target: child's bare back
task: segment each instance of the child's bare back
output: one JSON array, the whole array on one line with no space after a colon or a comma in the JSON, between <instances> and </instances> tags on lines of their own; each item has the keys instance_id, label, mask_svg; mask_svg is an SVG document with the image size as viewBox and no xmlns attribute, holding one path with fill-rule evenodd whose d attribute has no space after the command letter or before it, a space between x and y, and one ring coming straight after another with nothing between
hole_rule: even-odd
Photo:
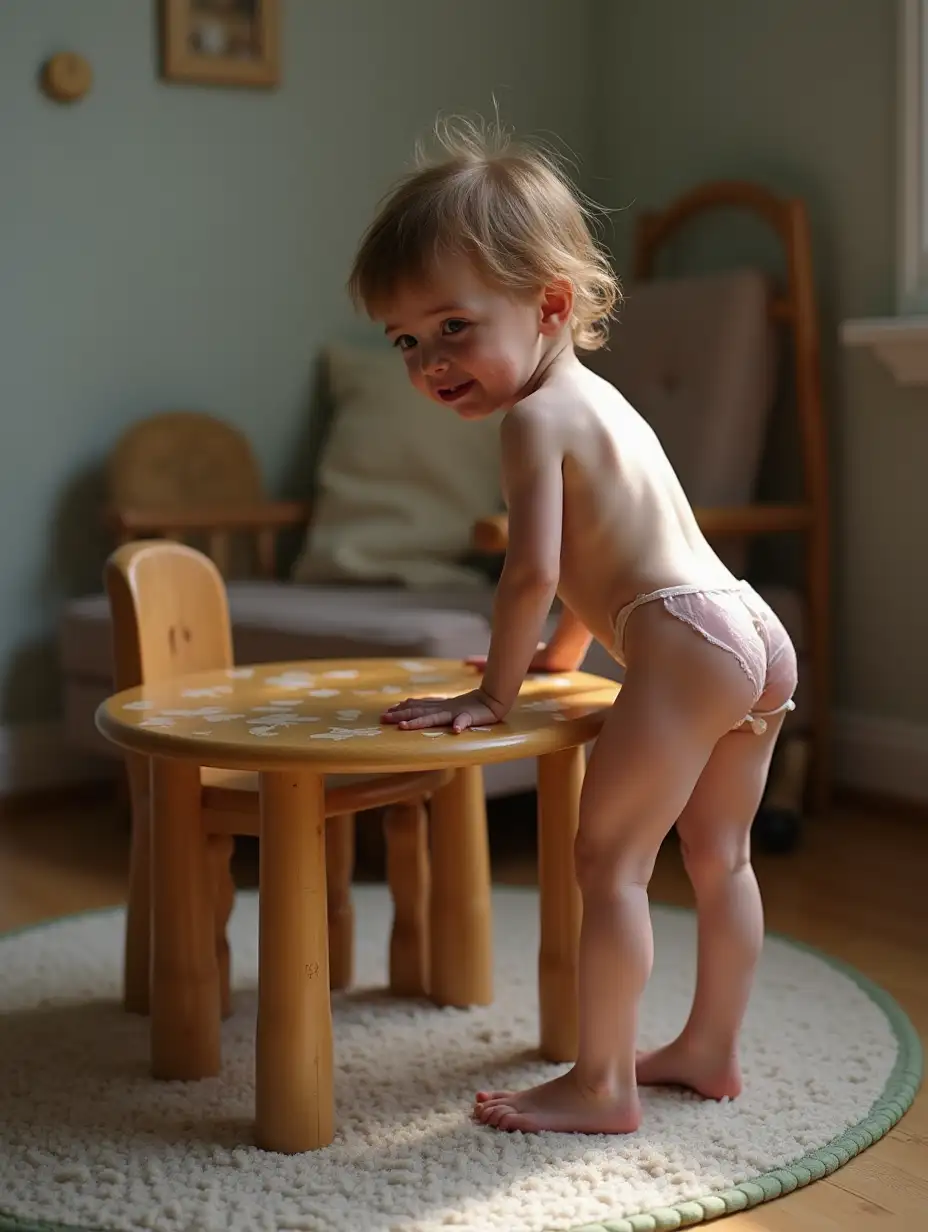
<instances>
[{"instance_id":1,"label":"child's bare back","mask_svg":"<svg viewBox=\"0 0 928 1232\"><path fill-rule=\"evenodd\" d=\"M703 587L734 586L738 583L707 542L654 430L614 387L572 357L555 369L542 387L512 409L501 431L511 431L519 419L521 431L535 434L540 450L550 451L550 464L561 468L563 479L563 515L558 596L602 644L612 647L616 616L637 595L683 584L698 584ZM507 466L518 469L524 458L515 449ZM518 481L518 475L504 472L504 486Z\"/></svg>"}]
</instances>

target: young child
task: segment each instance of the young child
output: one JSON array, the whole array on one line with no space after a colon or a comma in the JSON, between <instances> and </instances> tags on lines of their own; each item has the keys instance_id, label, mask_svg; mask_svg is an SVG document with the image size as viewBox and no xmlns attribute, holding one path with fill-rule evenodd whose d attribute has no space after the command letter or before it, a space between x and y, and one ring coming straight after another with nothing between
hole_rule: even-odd
<instances>
[{"instance_id":1,"label":"young child","mask_svg":"<svg viewBox=\"0 0 928 1232\"><path fill-rule=\"evenodd\" d=\"M496 594L491 644L480 687L453 699L409 699L389 709L383 719L406 730L449 725L454 731L504 721L528 671L577 669L595 637L625 666L624 683L588 761L575 853L583 910L579 960L579 1050L573 1069L553 1081L522 1092L480 1092L474 1109L478 1120L504 1130L621 1133L636 1131L641 1117L638 1084L682 1084L710 1098L736 1097L742 1087L737 1043L763 938L763 908L751 864L749 836L780 728L798 681L794 649L779 619L755 592L729 572L702 535L684 492L652 429L616 389L581 364L575 350L601 347L619 291L608 262L593 240L586 212L552 158L459 123L441 130L442 158L420 166L391 193L362 241L349 288L399 351L413 385L442 407L470 420L499 414L510 543ZM647 888L659 846L675 822L698 905L697 991L680 1037L654 1053L635 1056L638 1003L653 963ZM564 613L550 643L538 649L542 628L557 593Z\"/></svg>"}]
</instances>

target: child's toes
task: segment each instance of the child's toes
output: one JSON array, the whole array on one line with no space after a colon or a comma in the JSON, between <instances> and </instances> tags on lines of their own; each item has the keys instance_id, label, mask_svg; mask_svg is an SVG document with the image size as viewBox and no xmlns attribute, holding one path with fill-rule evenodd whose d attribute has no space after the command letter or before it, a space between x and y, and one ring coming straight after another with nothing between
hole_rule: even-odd
<instances>
[{"instance_id":1,"label":"child's toes","mask_svg":"<svg viewBox=\"0 0 928 1232\"><path fill-rule=\"evenodd\" d=\"M504 1120L516 1115L516 1111L511 1104L504 1102L482 1107L480 1119L486 1124L496 1128L502 1128Z\"/></svg>"},{"instance_id":2,"label":"child's toes","mask_svg":"<svg viewBox=\"0 0 928 1232\"><path fill-rule=\"evenodd\" d=\"M476 1117L485 1124L498 1125L501 1116L514 1111L514 1105L511 1097L501 1095L498 1097L484 1101L476 1105L475 1112Z\"/></svg>"},{"instance_id":3,"label":"child's toes","mask_svg":"<svg viewBox=\"0 0 928 1232\"><path fill-rule=\"evenodd\" d=\"M510 1091L496 1091L492 1092L480 1091L475 1096L477 1103L484 1103L491 1100L510 1099L514 1093Z\"/></svg>"}]
</instances>

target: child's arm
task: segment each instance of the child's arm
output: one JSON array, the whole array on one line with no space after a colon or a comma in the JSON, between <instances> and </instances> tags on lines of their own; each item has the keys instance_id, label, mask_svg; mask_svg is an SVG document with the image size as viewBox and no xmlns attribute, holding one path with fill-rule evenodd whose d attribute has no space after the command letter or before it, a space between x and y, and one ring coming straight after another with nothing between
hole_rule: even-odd
<instances>
[{"instance_id":1,"label":"child's arm","mask_svg":"<svg viewBox=\"0 0 928 1232\"><path fill-rule=\"evenodd\" d=\"M555 630L549 642L540 648L533 661L533 666L537 666L539 670L566 672L578 670L585 658L593 639L592 635L582 621L565 605Z\"/></svg>"},{"instance_id":2,"label":"child's arm","mask_svg":"<svg viewBox=\"0 0 928 1232\"><path fill-rule=\"evenodd\" d=\"M501 428L502 465L509 510L509 540L504 565L496 591L491 644L481 689L502 717L514 703L536 651L542 630L555 596L559 578L562 529L563 484L561 451L551 432L542 407L529 410L517 407L508 413Z\"/></svg>"},{"instance_id":3,"label":"child's arm","mask_svg":"<svg viewBox=\"0 0 928 1232\"><path fill-rule=\"evenodd\" d=\"M565 605L549 643L539 643L529 665L529 673L563 673L579 670L594 639L584 623ZM469 656L464 662L482 672L486 669L488 655Z\"/></svg>"},{"instance_id":4,"label":"child's arm","mask_svg":"<svg viewBox=\"0 0 928 1232\"><path fill-rule=\"evenodd\" d=\"M543 408L515 408L506 415L501 432L503 476L509 504L509 544L495 599L492 641L481 688L451 699L409 698L387 709L382 721L411 730L449 725L456 732L502 720L514 704L526 675L556 593L559 578L563 502L562 455L546 423Z\"/></svg>"}]
</instances>

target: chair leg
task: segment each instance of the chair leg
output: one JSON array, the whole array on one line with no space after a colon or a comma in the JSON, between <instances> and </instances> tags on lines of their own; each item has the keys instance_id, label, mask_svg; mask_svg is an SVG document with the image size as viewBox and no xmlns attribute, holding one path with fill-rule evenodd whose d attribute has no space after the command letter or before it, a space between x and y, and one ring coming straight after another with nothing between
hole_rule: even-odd
<instances>
[{"instance_id":1,"label":"chair leg","mask_svg":"<svg viewBox=\"0 0 928 1232\"><path fill-rule=\"evenodd\" d=\"M430 873L428 847L428 822L425 808L422 802L408 802L391 807L386 813L384 820L387 862L387 877L393 899L394 916L389 955L390 989L396 996L419 997L428 995L430 958L429 947L429 926Z\"/></svg>"},{"instance_id":2,"label":"chair leg","mask_svg":"<svg viewBox=\"0 0 928 1232\"><path fill-rule=\"evenodd\" d=\"M149 792L143 788L136 775L130 775L128 779L131 814L131 835L129 881L124 944L123 1004L126 1012L148 1015L150 1011L151 947L151 817Z\"/></svg>"},{"instance_id":3,"label":"chair leg","mask_svg":"<svg viewBox=\"0 0 928 1232\"><path fill-rule=\"evenodd\" d=\"M355 852L355 814L348 813L329 817L326 821L325 837L330 981L331 990L340 990L349 987L353 978L354 940L354 911L351 894Z\"/></svg>"},{"instance_id":4,"label":"chair leg","mask_svg":"<svg viewBox=\"0 0 928 1232\"><path fill-rule=\"evenodd\" d=\"M753 825L752 838L759 850L770 853L784 853L794 849L800 838L802 827L812 741L807 734L799 732L781 735L769 774L765 795Z\"/></svg>"},{"instance_id":5,"label":"chair leg","mask_svg":"<svg viewBox=\"0 0 928 1232\"><path fill-rule=\"evenodd\" d=\"M215 922L207 837L202 828L200 770L194 763L154 758L151 771L152 829L152 913L151 1070L156 1080L193 1081L219 1075L221 1068L220 991L215 942Z\"/></svg>"},{"instance_id":6,"label":"chair leg","mask_svg":"<svg viewBox=\"0 0 928 1232\"><path fill-rule=\"evenodd\" d=\"M221 1013L223 1018L228 1018L232 1013L231 990L231 958L227 935L227 927L235 899L235 886L231 870L231 861L234 850L234 837L230 835L209 835L208 844L208 856L214 899L215 944L219 972Z\"/></svg>"},{"instance_id":7,"label":"chair leg","mask_svg":"<svg viewBox=\"0 0 928 1232\"><path fill-rule=\"evenodd\" d=\"M831 656L832 648L830 609L829 562L827 533L824 528L815 528L807 551L808 607L808 640L811 660L810 683L811 736L812 740L809 793L812 811L820 816L826 814L831 806L832 786Z\"/></svg>"},{"instance_id":8,"label":"chair leg","mask_svg":"<svg viewBox=\"0 0 928 1232\"><path fill-rule=\"evenodd\" d=\"M114 783L113 808L121 823L125 821L131 826L132 818L132 793L130 775L124 767L122 772L116 775Z\"/></svg>"}]
</instances>

